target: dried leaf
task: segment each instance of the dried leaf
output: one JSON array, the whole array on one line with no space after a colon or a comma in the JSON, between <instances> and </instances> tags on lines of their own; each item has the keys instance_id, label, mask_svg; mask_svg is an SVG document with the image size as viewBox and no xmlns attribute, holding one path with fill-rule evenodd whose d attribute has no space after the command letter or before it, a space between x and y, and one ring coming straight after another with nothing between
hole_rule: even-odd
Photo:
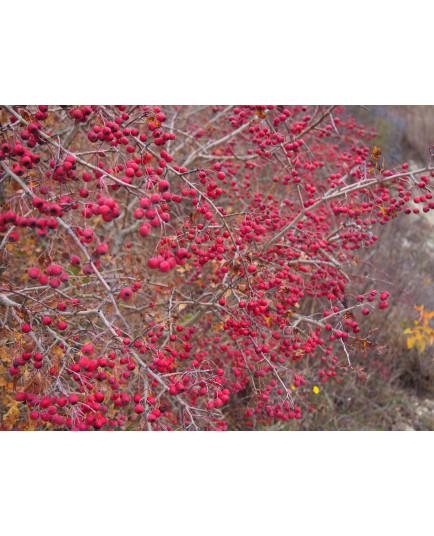
<instances>
[{"instance_id":1,"label":"dried leaf","mask_svg":"<svg viewBox=\"0 0 434 536\"><path fill-rule=\"evenodd\" d=\"M378 146L376 145L375 144L371 154L371 158L372 158L376 161L380 159L381 157L381 148Z\"/></svg>"}]
</instances>

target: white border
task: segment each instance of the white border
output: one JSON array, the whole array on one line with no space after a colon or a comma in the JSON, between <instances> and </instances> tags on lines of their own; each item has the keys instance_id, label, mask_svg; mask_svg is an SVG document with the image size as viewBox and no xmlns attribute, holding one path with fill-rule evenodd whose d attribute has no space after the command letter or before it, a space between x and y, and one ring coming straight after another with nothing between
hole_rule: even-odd
<instances>
[{"instance_id":1,"label":"white border","mask_svg":"<svg viewBox=\"0 0 434 536\"><path fill-rule=\"evenodd\" d=\"M429 532L431 515L432 459L433 435L428 432L391 434L369 432L299 433L259 432L118 434L114 432L92 433L59 433L27 432L27 437L17 432L1 434L2 484L0 488L0 502L3 511L2 524L10 522L15 534L74 535L78 533L112 535L141 533L205 535L240 534L252 535L333 533L339 535L391 534L395 536Z\"/></svg>"}]
</instances>

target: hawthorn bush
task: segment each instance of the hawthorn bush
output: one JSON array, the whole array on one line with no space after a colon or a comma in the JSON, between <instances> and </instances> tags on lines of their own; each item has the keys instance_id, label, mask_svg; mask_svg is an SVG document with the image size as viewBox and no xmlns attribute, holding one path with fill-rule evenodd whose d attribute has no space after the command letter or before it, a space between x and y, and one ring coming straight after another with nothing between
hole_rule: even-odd
<instances>
[{"instance_id":1,"label":"hawthorn bush","mask_svg":"<svg viewBox=\"0 0 434 536\"><path fill-rule=\"evenodd\" d=\"M373 345L359 327L360 319L375 309L387 309L389 293L380 288L361 293L348 268L376 241L375 228L399 216L434 209L429 183L434 173L430 161L424 169L410 171L408 163L395 170L385 169L380 147L369 147L373 134L336 106L23 106L2 106L0 110L0 219L1 425L3 429L33 430L206 430L291 428L291 422L314 410L314 396L325 383L339 384L349 374L367 380L360 359Z\"/></svg>"}]
</instances>

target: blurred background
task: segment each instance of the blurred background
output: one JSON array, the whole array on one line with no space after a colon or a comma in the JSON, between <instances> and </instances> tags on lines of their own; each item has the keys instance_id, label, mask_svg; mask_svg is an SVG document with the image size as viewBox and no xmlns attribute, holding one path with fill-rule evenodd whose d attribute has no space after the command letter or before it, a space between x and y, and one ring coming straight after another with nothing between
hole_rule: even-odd
<instances>
[{"instance_id":1,"label":"blurred background","mask_svg":"<svg viewBox=\"0 0 434 536\"><path fill-rule=\"evenodd\" d=\"M362 324L362 332L366 334L373 325L379 328L369 339L382 348L365 357L361 354L354 357L355 367L364 366L368 376L367 383L360 383L355 375L348 375L345 381L329 392L325 387L315 398L315 410L296 423L299 429L314 430L434 430L434 345L423 344L422 338L409 349L409 333L404 333L406 329L414 329L417 319L420 327L429 326L423 333L429 333L429 327L434 328L434 313L430 319L428 313L434 312L434 211L407 215L401 213L386 225L376 227L374 232L380 237L373 246L359 254L360 263L348 269L358 281L358 289L362 292L375 288L388 291L390 308L370 315ZM376 137L371 143L381 147L387 170L408 161L411 169L420 169L427 165L429 157L429 146L434 144L434 106L345 106L346 112L363 124L376 130ZM415 306L424 308L416 311Z\"/></svg>"}]
</instances>

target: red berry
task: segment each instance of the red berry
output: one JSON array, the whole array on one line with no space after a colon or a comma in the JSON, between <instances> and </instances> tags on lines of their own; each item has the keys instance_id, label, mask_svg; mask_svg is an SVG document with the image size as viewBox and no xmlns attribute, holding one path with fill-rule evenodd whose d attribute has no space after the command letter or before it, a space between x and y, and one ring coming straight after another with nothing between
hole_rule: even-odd
<instances>
[{"instance_id":1,"label":"red berry","mask_svg":"<svg viewBox=\"0 0 434 536\"><path fill-rule=\"evenodd\" d=\"M140 226L139 233L142 237L144 237L149 236L149 235L151 231L151 227L149 223L144 223Z\"/></svg>"},{"instance_id":2,"label":"red berry","mask_svg":"<svg viewBox=\"0 0 434 536\"><path fill-rule=\"evenodd\" d=\"M120 295L121 299L125 300L129 300L132 296L133 292L131 288L127 287L121 290Z\"/></svg>"},{"instance_id":3,"label":"red berry","mask_svg":"<svg viewBox=\"0 0 434 536\"><path fill-rule=\"evenodd\" d=\"M67 403L68 401L66 397L64 396L62 396L58 398L57 403L60 407L64 407Z\"/></svg>"},{"instance_id":4,"label":"red berry","mask_svg":"<svg viewBox=\"0 0 434 536\"><path fill-rule=\"evenodd\" d=\"M158 187L159 191L162 193L167 191L170 187L169 181L163 180L159 182Z\"/></svg>"},{"instance_id":5,"label":"red berry","mask_svg":"<svg viewBox=\"0 0 434 536\"><path fill-rule=\"evenodd\" d=\"M36 268L31 268L28 273L29 277L33 279L37 279L39 276L40 275L40 271Z\"/></svg>"},{"instance_id":6,"label":"red berry","mask_svg":"<svg viewBox=\"0 0 434 536\"><path fill-rule=\"evenodd\" d=\"M168 272L170 269L170 264L166 261L162 261L159 265L159 270L162 272Z\"/></svg>"},{"instance_id":7,"label":"red berry","mask_svg":"<svg viewBox=\"0 0 434 536\"><path fill-rule=\"evenodd\" d=\"M135 412L138 414L140 414L144 412L144 408L142 404L137 404L135 407Z\"/></svg>"},{"instance_id":8,"label":"red berry","mask_svg":"<svg viewBox=\"0 0 434 536\"><path fill-rule=\"evenodd\" d=\"M158 268L163 259L159 256L160 257L154 257L148 260L148 264L149 268L154 269Z\"/></svg>"}]
</instances>

